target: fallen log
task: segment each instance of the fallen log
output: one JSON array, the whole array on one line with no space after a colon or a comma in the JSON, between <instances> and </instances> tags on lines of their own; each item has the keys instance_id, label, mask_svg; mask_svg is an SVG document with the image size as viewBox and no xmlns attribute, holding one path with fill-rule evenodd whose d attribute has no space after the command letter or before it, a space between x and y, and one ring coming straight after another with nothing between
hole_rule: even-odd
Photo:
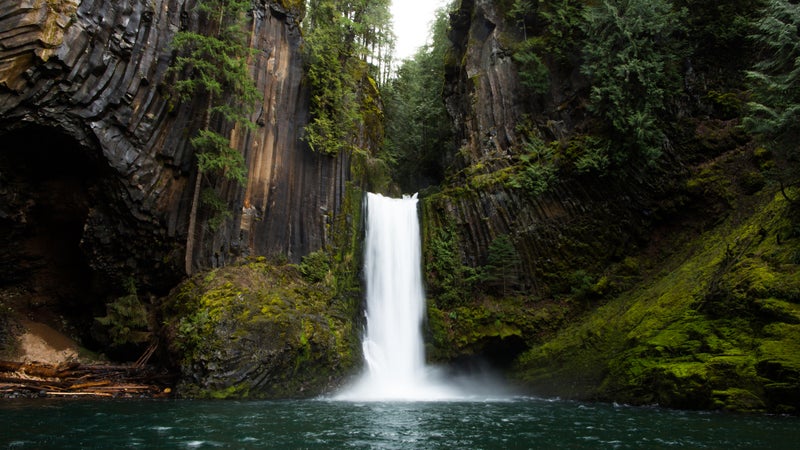
<instances>
[{"instance_id":1,"label":"fallen log","mask_svg":"<svg viewBox=\"0 0 800 450\"><path fill-rule=\"evenodd\" d=\"M43 394L53 396L83 396L106 397L111 397L115 396L111 393L93 392L71 392L51 391L47 391Z\"/></svg>"},{"instance_id":2,"label":"fallen log","mask_svg":"<svg viewBox=\"0 0 800 450\"><path fill-rule=\"evenodd\" d=\"M37 363L21 363L0 361L0 396L13 396L17 393L32 393L36 395L115 397L168 397L172 391L169 385L171 377L162 373L156 373L146 366L116 365L87 365L72 363L55 366Z\"/></svg>"},{"instance_id":3,"label":"fallen log","mask_svg":"<svg viewBox=\"0 0 800 450\"><path fill-rule=\"evenodd\" d=\"M0 372L15 372L19 370L22 365L23 364L19 362L1 361L0 362Z\"/></svg>"},{"instance_id":4,"label":"fallen log","mask_svg":"<svg viewBox=\"0 0 800 450\"><path fill-rule=\"evenodd\" d=\"M77 384L70 385L68 389L73 390L80 390L89 388L93 388L103 386L107 386L111 384L111 380L103 380L99 381L89 382Z\"/></svg>"}]
</instances>

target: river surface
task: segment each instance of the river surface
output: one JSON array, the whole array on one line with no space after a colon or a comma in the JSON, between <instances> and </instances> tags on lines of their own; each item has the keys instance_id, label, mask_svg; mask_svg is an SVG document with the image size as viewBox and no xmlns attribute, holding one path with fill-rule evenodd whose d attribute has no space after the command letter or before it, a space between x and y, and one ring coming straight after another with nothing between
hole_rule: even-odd
<instances>
[{"instance_id":1,"label":"river surface","mask_svg":"<svg viewBox=\"0 0 800 450\"><path fill-rule=\"evenodd\" d=\"M325 400L271 401L208 401L174 400L109 401L55 400L0 400L0 448L250 448L481 449L526 448L539 449L565 448L584 449L616 448L659 449L796 449L800 440L800 417L754 416L595 404L518 397L513 399L463 402L351 402Z\"/></svg>"}]
</instances>

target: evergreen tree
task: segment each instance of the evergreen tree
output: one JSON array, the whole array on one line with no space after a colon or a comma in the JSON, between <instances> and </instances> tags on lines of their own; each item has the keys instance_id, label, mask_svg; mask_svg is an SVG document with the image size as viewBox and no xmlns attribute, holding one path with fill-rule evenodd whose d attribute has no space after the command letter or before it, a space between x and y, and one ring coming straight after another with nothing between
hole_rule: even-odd
<instances>
[{"instance_id":1,"label":"evergreen tree","mask_svg":"<svg viewBox=\"0 0 800 450\"><path fill-rule=\"evenodd\" d=\"M762 58L747 75L749 81L752 97L744 123L748 129L770 144L778 160L777 175L782 185L795 183L798 176L798 143L800 139L800 4L786 0L770 0L761 19L756 24L756 31L751 37L762 52Z\"/></svg>"},{"instance_id":2,"label":"evergreen tree","mask_svg":"<svg viewBox=\"0 0 800 450\"><path fill-rule=\"evenodd\" d=\"M659 156L664 136L658 125L658 117L664 110L667 100L671 93L679 90L677 69L682 55L680 43L676 38L682 27L681 22L684 18L684 10L674 10L668 0L604 0L597 5L587 7L584 14L585 56L582 72L591 78L590 110L610 123L611 127L627 150L611 155L611 159L619 163L633 156L642 156L645 161L652 161Z\"/></svg>"},{"instance_id":3,"label":"evergreen tree","mask_svg":"<svg viewBox=\"0 0 800 450\"><path fill-rule=\"evenodd\" d=\"M444 153L442 149L451 147L452 132L448 115L443 100L444 75L446 54L450 47L450 42L447 37L448 23L447 11L443 8L437 12L431 32L431 44L421 47L412 58L404 61L398 69L395 78L386 84L382 90L386 112L387 134L385 149L389 159L394 163L398 181L405 190L412 190L431 183L435 183L442 178Z\"/></svg>"},{"instance_id":4,"label":"evergreen tree","mask_svg":"<svg viewBox=\"0 0 800 450\"><path fill-rule=\"evenodd\" d=\"M197 153L198 172L195 183L187 237L185 268L187 273L191 273L199 203L206 175L219 175L242 184L245 182L247 169L242 154L230 146L230 139L219 132L219 128L212 126L212 119L217 120L226 127L239 125L253 126L248 116L260 95L248 69L248 59L252 52L248 43L248 35L245 27L246 13L252 4L249 0L200 0L198 7L200 20L199 29L204 32L178 31L172 43L178 54L169 70L180 78L173 85L175 96L184 101L200 96L206 100L203 124L191 143ZM213 186L202 195L215 211L211 224L217 226L230 213L216 195Z\"/></svg>"},{"instance_id":5,"label":"evergreen tree","mask_svg":"<svg viewBox=\"0 0 800 450\"><path fill-rule=\"evenodd\" d=\"M311 93L310 122L305 129L305 139L313 150L328 154L337 154L354 142L365 121L363 103L365 84L373 82L369 80L388 76L394 39L391 29L391 16L389 12L389 0L310 0L305 26L307 75Z\"/></svg>"},{"instance_id":6,"label":"evergreen tree","mask_svg":"<svg viewBox=\"0 0 800 450\"><path fill-rule=\"evenodd\" d=\"M510 289L514 288L518 282L519 278L521 259L509 236L505 234L496 237L490 244L488 250L488 259L487 263L484 267L484 278L490 285L502 287L502 296L506 296Z\"/></svg>"}]
</instances>

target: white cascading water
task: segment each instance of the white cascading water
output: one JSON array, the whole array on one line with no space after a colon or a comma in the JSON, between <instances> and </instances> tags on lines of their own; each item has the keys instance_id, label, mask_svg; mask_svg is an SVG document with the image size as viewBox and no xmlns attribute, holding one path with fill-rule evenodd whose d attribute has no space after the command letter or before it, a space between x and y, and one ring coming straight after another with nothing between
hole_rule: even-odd
<instances>
[{"instance_id":1,"label":"white cascading water","mask_svg":"<svg viewBox=\"0 0 800 450\"><path fill-rule=\"evenodd\" d=\"M405 196L400 199L390 198L370 192L367 196L367 220L365 250L365 266L367 305L367 330L362 344L367 370L355 384L335 397L344 400L437 400L463 398L457 389L448 386L437 377L433 368L426 366L422 333L422 326L425 314L425 297L422 284L420 231L417 210L417 196Z\"/></svg>"}]
</instances>

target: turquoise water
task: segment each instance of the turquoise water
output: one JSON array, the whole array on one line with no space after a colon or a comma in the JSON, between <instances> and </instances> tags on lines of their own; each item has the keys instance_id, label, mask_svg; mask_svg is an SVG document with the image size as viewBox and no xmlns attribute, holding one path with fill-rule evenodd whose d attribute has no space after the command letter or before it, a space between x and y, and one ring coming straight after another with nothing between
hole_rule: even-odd
<instances>
[{"instance_id":1,"label":"turquoise water","mask_svg":"<svg viewBox=\"0 0 800 450\"><path fill-rule=\"evenodd\" d=\"M444 449L561 448L590 449L601 448L782 449L797 448L800 437L800 417L755 416L694 412L545 400L532 398L516 398L504 401L359 403L317 400L241 402L229 401L153 400L132 401L26 400L0 400L0 448L282 448Z\"/></svg>"}]
</instances>

